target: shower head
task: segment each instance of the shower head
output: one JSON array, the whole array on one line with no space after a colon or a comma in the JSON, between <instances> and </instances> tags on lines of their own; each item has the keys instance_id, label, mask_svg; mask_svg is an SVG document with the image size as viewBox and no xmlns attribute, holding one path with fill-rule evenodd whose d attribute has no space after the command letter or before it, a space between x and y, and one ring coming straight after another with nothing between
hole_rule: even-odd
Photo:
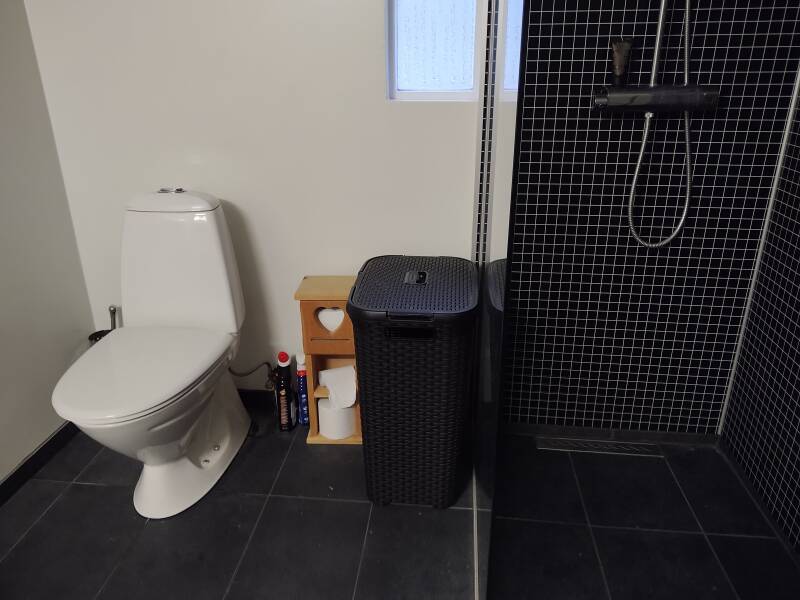
<instances>
[{"instance_id":1,"label":"shower head","mask_svg":"<svg viewBox=\"0 0 800 600\"><path fill-rule=\"evenodd\" d=\"M612 61L613 65L612 70L614 78L613 86L621 86L625 85L628 63L632 46L632 40L629 38L612 38L610 43L612 52Z\"/></svg>"}]
</instances>

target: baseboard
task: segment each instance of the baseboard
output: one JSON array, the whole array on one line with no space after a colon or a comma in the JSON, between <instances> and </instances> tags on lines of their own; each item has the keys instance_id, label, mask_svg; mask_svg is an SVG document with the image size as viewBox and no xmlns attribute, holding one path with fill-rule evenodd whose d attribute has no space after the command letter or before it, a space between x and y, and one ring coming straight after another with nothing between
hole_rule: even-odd
<instances>
[{"instance_id":1,"label":"baseboard","mask_svg":"<svg viewBox=\"0 0 800 600\"><path fill-rule=\"evenodd\" d=\"M27 481L54 455L70 441L79 431L77 427L70 422L66 422L33 452L11 473L0 483L0 507Z\"/></svg>"},{"instance_id":2,"label":"baseboard","mask_svg":"<svg viewBox=\"0 0 800 600\"><path fill-rule=\"evenodd\" d=\"M625 430L562 426L509 423L501 424L501 434L532 435L546 435L552 437L567 437L580 439L609 440L632 442L652 442L705 444L716 445L719 437L715 434L704 434L672 432Z\"/></svg>"}]
</instances>

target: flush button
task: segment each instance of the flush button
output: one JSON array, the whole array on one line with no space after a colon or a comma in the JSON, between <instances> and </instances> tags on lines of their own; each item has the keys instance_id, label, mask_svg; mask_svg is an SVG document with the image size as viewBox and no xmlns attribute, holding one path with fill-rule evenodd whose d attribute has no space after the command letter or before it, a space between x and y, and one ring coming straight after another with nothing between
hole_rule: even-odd
<instances>
[{"instance_id":1,"label":"flush button","mask_svg":"<svg viewBox=\"0 0 800 600\"><path fill-rule=\"evenodd\" d=\"M158 193L172 193L173 191L173 189L171 188L163 187L158 190Z\"/></svg>"},{"instance_id":2,"label":"flush button","mask_svg":"<svg viewBox=\"0 0 800 600\"><path fill-rule=\"evenodd\" d=\"M426 285L428 281L428 272L424 271L415 271L407 271L404 277L404 284L421 285Z\"/></svg>"},{"instance_id":3,"label":"flush button","mask_svg":"<svg viewBox=\"0 0 800 600\"><path fill-rule=\"evenodd\" d=\"M185 191L184 188L178 187L180 188L175 188L174 192L177 193L183 193Z\"/></svg>"}]
</instances>

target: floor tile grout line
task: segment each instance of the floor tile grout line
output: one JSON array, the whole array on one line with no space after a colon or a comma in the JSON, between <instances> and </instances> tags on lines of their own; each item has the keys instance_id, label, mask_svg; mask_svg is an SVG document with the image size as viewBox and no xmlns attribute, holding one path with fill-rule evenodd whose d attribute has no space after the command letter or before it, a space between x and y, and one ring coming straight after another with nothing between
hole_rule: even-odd
<instances>
[{"instance_id":1,"label":"floor tile grout line","mask_svg":"<svg viewBox=\"0 0 800 600\"><path fill-rule=\"evenodd\" d=\"M601 558L599 548L590 519L581 487L579 478L573 460L572 453L568 453L569 462L578 493L591 540L601 575L605 591L608 599L612 600L612 596L603 564Z\"/></svg>"},{"instance_id":2,"label":"floor tile grout line","mask_svg":"<svg viewBox=\"0 0 800 600\"><path fill-rule=\"evenodd\" d=\"M733 463L721 447L718 445L715 449L732 472L761 515L775 535L775 537L789 556L799 573L800 571L800 557L794 550L785 537L781 529L775 524L773 519L769 513L765 510L760 501L754 494L740 473L735 463Z\"/></svg>"},{"instance_id":3,"label":"floor tile grout line","mask_svg":"<svg viewBox=\"0 0 800 600\"><path fill-rule=\"evenodd\" d=\"M591 527L597 529L626 531L635 532L692 535L712 536L721 537L736 537L752 539L764 539L771 540L776 539L772 536L766 536L747 534L732 534L708 532L701 530L678 530L658 528L648 528L628 526L601 525L596 524Z\"/></svg>"},{"instance_id":4,"label":"floor tile grout line","mask_svg":"<svg viewBox=\"0 0 800 600\"><path fill-rule=\"evenodd\" d=\"M0 563L2 563L24 539L28 534L46 515L83 473L102 450L102 446L97 451L79 471L71 481L67 482L58 481L57 483L61 483L65 484L63 489L42 512L34 521L20 536L15 542L0 558Z\"/></svg>"},{"instance_id":5,"label":"floor tile grout line","mask_svg":"<svg viewBox=\"0 0 800 600\"><path fill-rule=\"evenodd\" d=\"M151 520L150 518L146 518L145 522L135 537L131 542L128 548L123 553L120 558L112 568L93 598L95 600L99 598L116 572L124 561L129 555L132 552Z\"/></svg>"},{"instance_id":6,"label":"floor tile grout line","mask_svg":"<svg viewBox=\"0 0 800 600\"><path fill-rule=\"evenodd\" d=\"M409 503L395 502L391 502L390 505L393 506L407 507L418 508L435 508L430 504ZM453 505L443 509L436 508L435 510L451 510L472 511L474 508L467 506L457 506Z\"/></svg>"},{"instance_id":7,"label":"floor tile grout line","mask_svg":"<svg viewBox=\"0 0 800 600\"><path fill-rule=\"evenodd\" d=\"M548 441L553 440L575 442L596 443L619 444L625 444L657 447L660 443L654 442L617 440L603 439L599 439L584 437L575 437L560 435L551 435L537 434L537 441ZM537 448L538 449L547 450L552 448Z\"/></svg>"},{"instance_id":8,"label":"floor tile grout line","mask_svg":"<svg viewBox=\"0 0 800 600\"><path fill-rule=\"evenodd\" d=\"M60 483L68 485L85 486L110 487L134 487L136 484L113 484L93 482L73 481L65 481L53 479L32 479L32 480L44 482L49 483Z\"/></svg>"},{"instance_id":9,"label":"floor tile grout line","mask_svg":"<svg viewBox=\"0 0 800 600\"><path fill-rule=\"evenodd\" d=\"M478 515L477 506L477 485L475 468L473 465L472 474L471 487L472 505L473 545L473 584L474 600L481 600L480 587L480 579L479 572L480 568L479 553Z\"/></svg>"},{"instance_id":10,"label":"floor tile grout line","mask_svg":"<svg viewBox=\"0 0 800 600\"><path fill-rule=\"evenodd\" d=\"M502 520L526 522L555 525L572 526L580 526L589 527L589 525L585 522L553 520L522 517L496 515L492 515L494 519Z\"/></svg>"},{"instance_id":11,"label":"floor tile grout line","mask_svg":"<svg viewBox=\"0 0 800 600\"><path fill-rule=\"evenodd\" d=\"M65 479L42 478L34 476L27 481L36 481L50 483L59 483L63 484L68 485L72 483L82 483L76 481Z\"/></svg>"},{"instance_id":12,"label":"floor tile grout line","mask_svg":"<svg viewBox=\"0 0 800 600\"><path fill-rule=\"evenodd\" d=\"M19 537L14 543L0 558L0 564L4 561L23 540L27 535L44 517L59 500L64 494L71 484L67 482L58 482L64 484L64 490L63 488L34 521Z\"/></svg>"},{"instance_id":13,"label":"floor tile grout line","mask_svg":"<svg viewBox=\"0 0 800 600\"><path fill-rule=\"evenodd\" d=\"M665 454L665 463L675 482L691 513L702 533L705 541L720 569L725 579L730 586L736 600L742 600L724 565L718 555L696 512L682 486L667 456Z\"/></svg>"},{"instance_id":14,"label":"floor tile grout line","mask_svg":"<svg viewBox=\"0 0 800 600\"><path fill-rule=\"evenodd\" d=\"M370 508L362 542L362 543L357 570L351 598L355 600L357 592L366 547L370 524L371 524L371 517L373 512L374 504L370 502Z\"/></svg>"},{"instance_id":15,"label":"floor tile grout line","mask_svg":"<svg viewBox=\"0 0 800 600\"><path fill-rule=\"evenodd\" d=\"M362 504L371 504L371 500L365 499L341 498L334 497L312 496L292 494L285 494L273 493L269 495L274 498L294 499L303 500L315 500L333 502L340 502ZM491 510L478 508L474 509L470 506L450 506L443 510L453 510L470 511L475 510L479 512L491 512ZM431 505L427 504L406 503L394 502L391 505L396 506L418 508L431 508ZM265 494L253 493L249 494L262 496Z\"/></svg>"},{"instance_id":16,"label":"floor tile grout line","mask_svg":"<svg viewBox=\"0 0 800 600\"><path fill-rule=\"evenodd\" d=\"M369 500L354 499L348 498L323 497L319 496L308 496L302 495L282 494L272 493L269 497L276 498L287 499L308 500L315 501L338 502L360 504L372 504Z\"/></svg>"},{"instance_id":17,"label":"floor tile grout line","mask_svg":"<svg viewBox=\"0 0 800 600\"><path fill-rule=\"evenodd\" d=\"M144 523L134 539L126 550L112 568L93 598L97 599L107 585L113 575L117 570L136 543L150 522L150 518L146 518ZM98 457L103 452L104 448L102 445L94 455L74 478L69 487L80 485L87 485L87 483L77 481L81 476L87 470L94 464ZM102 485L98 487L112 487ZM113 486L116 487L125 487L123 486Z\"/></svg>"},{"instance_id":18,"label":"floor tile grout line","mask_svg":"<svg viewBox=\"0 0 800 600\"><path fill-rule=\"evenodd\" d=\"M595 524L591 526L593 529L610 530L633 532L637 532L663 534L673 534L684 535L703 536L704 532L700 530L676 530L660 528L653 528L629 526L620 526Z\"/></svg>"},{"instance_id":19,"label":"floor tile grout line","mask_svg":"<svg viewBox=\"0 0 800 600\"><path fill-rule=\"evenodd\" d=\"M264 498L263 502L252 528L243 548L239 558L230 577L228 584L220 600L225 600L228 596L232 588L239 570L243 562L250 545L267 505L285 465L296 440L297 436L297 430L295 429L293 436L267 494Z\"/></svg>"},{"instance_id":20,"label":"floor tile grout line","mask_svg":"<svg viewBox=\"0 0 800 600\"><path fill-rule=\"evenodd\" d=\"M553 448L537 448L537 451L542 452L562 452L584 454L619 456L630 456L644 458L663 458L663 455L659 454L636 453L626 452L607 451L589 450L585 450Z\"/></svg>"},{"instance_id":21,"label":"floor tile grout line","mask_svg":"<svg viewBox=\"0 0 800 600\"><path fill-rule=\"evenodd\" d=\"M780 542L779 538L774 535L743 534L734 533L714 532L706 532L707 535L711 537L741 538L748 539L755 539L772 540Z\"/></svg>"},{"instance_id":22,"label":"floor tile grout line","mask_svg":"<svg viewBox=\"0 0 800 600\"><path fill-rule=\"evenodd\" d=\"M105 448L101 446L95 453L80 470L75 476L70 483L76 483L80 477L94 462L95 460L104 449Z\"/></svg>"},{"instance_id":23,"label":"floor tile grout line","mask_svg":"<svg viewBox=\"0 0 800 600\"><path fill-rule=\"evenodd\" d=\"M743 534L712 532L705 532L698 530L685 530L654 528L648 528L631 526L596 524L589 525L584 522L566 521L494 515L493 519L543 524L565 526L571 527L578 526L583 526L595 529L650 533L655 533L689 535L707 535L713 537L729 537L751 539L776 540L775 536L750 534Z\"/></svg>"},{"instance_id":24,"label":"floor tile grout line","mask_svg":"<svg viewBox=\"0 0 800 600\"><path fill-rule=\"evenodd\" d=\"M532 517L513 517L505 515L492 515L492 519L497 519L503 521L521 521L524 523L540 523L543 525L563 525L567 527L589 527L585 520L583 521L560 521L556 519L536 519Z\"/></svg>"},{"instance_id":25,"label":"floor tile grout line","mask_svg":"<svg viewBox=\"0 0 800 600\"><path fill-rule=\"evenodd\" d=\"M77 480L95 463L95 462L100 455L105 449L102 445L99 449L75 477L71 483L75 484L82 483Z\"/></svg>"}]
</instances>

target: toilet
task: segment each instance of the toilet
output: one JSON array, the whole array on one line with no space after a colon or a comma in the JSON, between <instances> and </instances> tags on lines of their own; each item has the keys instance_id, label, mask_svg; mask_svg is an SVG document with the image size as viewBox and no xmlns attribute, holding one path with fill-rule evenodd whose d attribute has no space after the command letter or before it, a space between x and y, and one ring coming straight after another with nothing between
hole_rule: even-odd
<instances>
[{"instance_id":1,"label":"toilet","mask_svg":"<svg viewBox=\"0 0 800 600\"><path fill-rule=\"evenodd\" d=\"M235 456L246 437L250 422L227 368L238 350L239 333L244 317L244 301L228 227L219 200L210 195L178 189L140 195L131 201L124 212L121 269L122 327L113 330L81 356L60 379L51 395L54 411L106 447L144 463L134 494L134 507L140 515L151 518L166 518L187 509L211 490Z\"/></svg>"}]
</instances>

